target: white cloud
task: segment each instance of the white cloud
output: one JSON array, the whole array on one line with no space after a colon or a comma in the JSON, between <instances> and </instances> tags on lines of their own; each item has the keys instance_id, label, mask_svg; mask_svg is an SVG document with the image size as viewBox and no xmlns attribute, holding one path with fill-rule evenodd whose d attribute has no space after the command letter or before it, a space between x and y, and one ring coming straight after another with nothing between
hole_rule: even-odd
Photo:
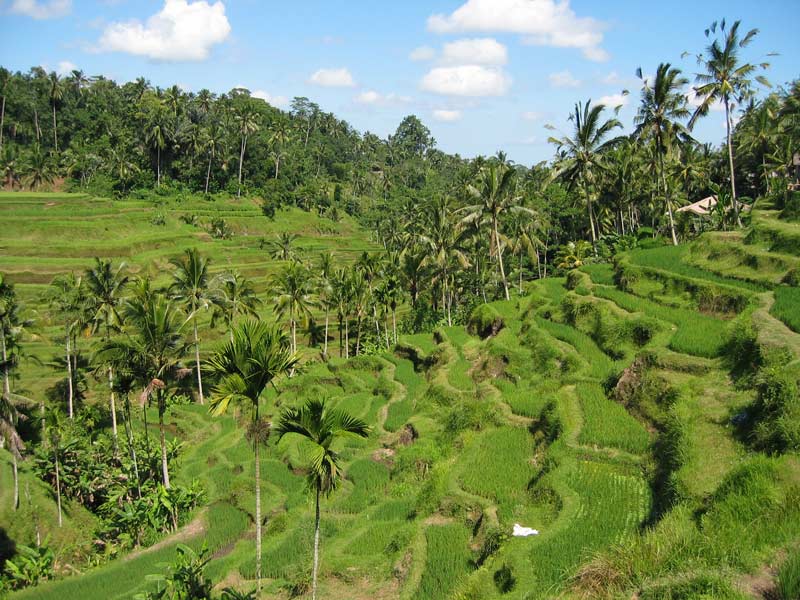
<instances>
[{"instance_id":1,"label":"white cloud","mask_svg":"<svg viewBox=\"0 0 800 600\"><path fill-rule=\"evenodd\" d=\"M575 88L580 86L582 82L574 77L569 70L562 71L550 74L548 78L552 86L557 87L562 87Z\"/></svg>"},{"instance_id":2,"label":"white cloud","mask_svg":"<svg viewBox=\"0 0 800 600\"><path fill-rule=\"evenodd\" d=\"M148 18L145 24L136 19L128 21L112 23L106 27L100 39L99 50L124 52L158 61L201 61L208 57L212 46L223 42L229 36L231 28L225 13L225 6L221 0L211 4L204 0L193 2L185 0L165 0L162 10Z\"/></svg>"},{"instance_id":3,"label":"white cloud","mask_svg":"<svg viewBox=\"0 0 800 600\"><path fill-rule=\"evenodd\" d=\"M288 106L289 102L288 98L284 96L279 95L275 96L263 90L256 90L251 93L251 97L257 98L263 100L269 104L276 107L283 107Z\"/></svg>"},{"instance_id":4,"label":"white cloud","mask_svg":"<svg viewBox=\"0 0 800 600\"><path fill-rule=\"evenodd\" d=\"M522 113L522 119L529 121L534 121L539 120L543 118L543 114L539 112L533 111L527 111Z\"/></svg>"},{"instance_id":5,"label":"white cloud","mask_svg":"<svg viewBox=\"0 0 800 600\"><path fill-rule=\"evenodd\" d=\"M622 79L616 71L612 71L601 79L601 83L608 85L617 85L622 83Z\"/></svg>"},{"instance_id":6,"label":"white cloud","mask_svg":"<svg viewBox=\"0 0 800 600\"><path fill-rule=\"evenodd\" d=\"M423 90L444 95L475 97L488 96L501 96L506 94L511 85L511 78L500 69L486 67L479 65L463 65L451 67L437 67L428 72L422 80L420 85Z\"/></svg>"},{"instance_id":7,"label":"white cloud","mask_svg":"<svg viewBox=\"0 0 800 600\"><path fill-rule=\"evenodd\" d=\"M535 136L531 136L524 138L521 142L522 145L534 145L539 143L541 141Z\"/></svg>"},{"instance_id":8,"label":"white cloud","mask_svg":"<svg viewBox=\"0 0 800 600\"><path fill-rule=\"evenodd\" d=\"M367 90L354 97L354 102L364 105L385 105L406 104L412 101L411 97L395 94L396 93L382 94L373 90Z\"/></svg>"},{"instance_id":9,"label":"white cloud","mask_svg":"<svg viewBox=\"0 0 800 600\"><path fill-rule=\"evenodd\" d=\"M310 83L325 87L355 87L355 82L349 70L345 68L340 68L336 69L321 69L312 74L309 80Z\"/></svg>"},{"instance_id":10,"label":"white cloud","mask_svg":"<svg viewBox=\"0 0 800 600\"><path fill-rule=\"evenodd\" d=\"M614 108L618 106L625 106L629 103L629 98L627 94L617 93L603 96L598 99L598 104L604 105L608 107Z\"/></svg>"},{"instance_id":11,"label":"white cloud","mask_svg":"<svg viewBox=\"0 0 800 600\"><path fill-rule=\"evenodd\" d=\"M523 41L527 44L580 49L586 58L595 61L608 60L608 54L601 46L605 24L590 17L578 17L570 7L568 0L468 0L450 15L436 14L428 18L428 29L437 33L454 33L474 31L516 33L525 36Z\"/></svg>"},{"instance_id":12,"label":"white cloud","mask_svg":"<svg viewBox=\"0 0 800 600\"><path fill-rule=\"evenodd\" d=\"M60 61L57 66L56 72L62 76L68 75L74 70L78 69L77 65L69 61Z\"/></svg>"},{"instance_id":13,"label":"white cloud","mask_svg":"<svg viewBox=\"0 0 800 600\"><path fill-rule=\"evenodd\" d=\"M436 56L436 52L433 48L426 46L421 46L414 49L409 55L410 60L419 62L432 60Z\"/></svg>"},{"instance_id":14,"label":"white cloud","mask_svg":"<svg viewBox=\"0 0 800 600\"><path fill-rule=\"evenodd\" d=\"M41 20L61 17L71 13L72 4L72 0L53 0L42 2L35 0L13 0L9 9L11 13L23 15Z\"/></svg>"},{"instance_id":15,"label":"white cloud","mask_svg":"<svg viewBox=\"0 0 800 600\"><path fill-rule=\"evenodd\" d=\"M693 87L689 87L687 92L685 94L689 105L696 108L700 106L703 101L703 97L699 96ZM711 103L710 108L711 111L724 111L724 104L718 100Z\"/></svg>"},{"instance_id":16,"label":"white cloud","mask_svg":"<svg viewBox=\"0 0 800 600\"><path fill-rule=\"evenodd\" d=\"M460 120L462 117L462 112L458 110L439 109L433 111L433 115L434 119L438 121L449 122L454 122Z\"/></svg>"},{"instance_id":17,"label":"white cloud","mask_svg":"<svg viewBox=\"0 0 800 600\"><path fill-rule=\"evenodd\" d=\"M507 48L492 38L476 38L474 39L463 39L445 44L442 53L442 62L451 65L472 65L476 64L491 65L505 65L508 59Z\"/></svg>"}]
</instances>

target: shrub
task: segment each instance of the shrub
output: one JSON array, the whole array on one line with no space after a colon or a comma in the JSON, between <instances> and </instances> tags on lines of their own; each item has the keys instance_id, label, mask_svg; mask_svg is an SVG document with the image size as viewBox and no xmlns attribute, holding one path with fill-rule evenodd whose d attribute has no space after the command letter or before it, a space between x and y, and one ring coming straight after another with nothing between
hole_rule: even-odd
<instances>
[{"instance_id":1,"label":"shrub","mask_svg":"<svg viewBox=\"0 0 800 600\"><path fill-rule=\"evenodd\" d=\"M778 355L782 358L767 356L768 363L762 367L756 378L756 386L757 396L749 412L752 441L756 447L771 452L781 452L800 449L800 391L797 374L784 363L786 355Z\"/></svg>"},{"instance_id":2,"label":"shrub","mask_svg":"<svg viewBox=\"0 0 800 600\"><path fill-rule=\"evenodd\" d=\"M472 334L485 338L496 335L504 326L504 320L498 311L492 306L488 304L482 304L474 308L468 321L468 331Z\"/></svg>"}]
</instances>

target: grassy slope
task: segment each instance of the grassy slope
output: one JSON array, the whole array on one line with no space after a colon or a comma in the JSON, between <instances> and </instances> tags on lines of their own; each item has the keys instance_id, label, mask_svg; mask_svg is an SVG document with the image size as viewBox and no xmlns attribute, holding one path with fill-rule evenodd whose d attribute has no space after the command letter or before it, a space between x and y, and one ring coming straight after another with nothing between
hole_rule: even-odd
<instances>
[{"instance_id":1,"label":"grassy slope","mask_svg":"<svg viewBox=\"0 0 800 600\"><path fill-rule=\"evenodd\" d=\"M388 356L314 365L270 395L270 400L293 404L321 394L367 420L374 430L369 439L340 447L347 477L341 489L323 504L321 596L363 598L538 598L609 591L624 597L696 597L699 589L716 597L734 597L739 574L770 560L798 522L796 511L763 522L765 512L788 493L791 473L797 471L797 460L758 458L736 439L729 420L752 396L733 387L717 355L728 321L614 291L604 269L593 269L587 301L618 304L622 315L639 312L659 321L664 329L642 348L658 357L657 375L678 392L674 404L657 408L677 424L683 455L670 473L671 486L681 494L676 504L644 530L653 513L650 478L656 469L651 444L659 439L653 428L602 393L607 374L628 367L632 356L618 362L607 356L592 338L562 322L559 308L567 293L559 279L532 284L537 304L522 300L496 304L508 327L487 341L468 336L462 328L447 328L432 336L410 336L402 340L419 354L438 357L428 372L416 372L411 359ZM198 546L205 537L214 553L208 570L215 580L245 588L253 575L251 452L233 418L211 419L200 406L177 407L169 417L193 442L176 476L180 479L201 478L207 490L207 505L195 517L205 528L187 541ZM299 477L289 469L303 466L302 448L288 438L267 450L263 495L267 516L264 568L269 578L263 597L280 597L283 584L306 580L310 566L312 505ZM143 575L157 571L173 555L173 544L14 596L22 598L124 598L141 588ZM733 471L754 461L767 461L781 483L755 513L738 518L747 503L731 504L720 488ZM506 538L499 550L477 569L469 561L497 527L507 534L516 521L541 530L536 538ZM689 276L755 291L753 283L711 273L696 264L674 262L674 276ZM763 308L758 316L770 324L769 336L798 349L798 339ZM598 552L609 572L623 555L633 577L608 580L590 558ZM763 520L762 535L745 549L735 545L755 518ZM398 433L409 422L420 437L407 447ZM511 574L511 590L503 595L496 584L498 572ZM541 415L555 428L551 444L543 437ZM639 254L663 269L671 263L661 255ZM577 572L577 589L565 584Z\"/></svg>"}]
</instances>

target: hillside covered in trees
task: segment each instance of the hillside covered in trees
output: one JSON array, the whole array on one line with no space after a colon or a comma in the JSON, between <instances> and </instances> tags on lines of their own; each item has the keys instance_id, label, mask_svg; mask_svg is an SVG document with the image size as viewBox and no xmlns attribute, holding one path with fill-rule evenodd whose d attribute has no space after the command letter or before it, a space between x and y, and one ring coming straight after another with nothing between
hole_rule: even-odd
<instances>
[{"instance_id":1,"label":"hillside covered in trees","mask_svg":"<svg viewBox=\"0 0 800 600\"><path fill-rule=\"evenodd\" d=\"M724 21L710 29L694 75L663 62L630 93L638 104L634 123L621 123L616 108L580 100L570 113L570 131L552 131L553 161L530 166L515 164L504 154L468 159L442 152L421 119L408 115L387 139L356 129L302 97L285 112L239 88L224 94L153 88L144 77L124 84L74 71L65 78L37 67L19 74L0 67L0 215L0 333L3 386L0 417L0 594L15 598L460 598L798 598L800 587L800 82L770 89L767 64L748 62L748 44L758 33ZM722 107L727 131L720 147L697 143L691 132L713 107ZM713 200L701 210L684 208L708 196Z\"/></svg>"}]
</instances>

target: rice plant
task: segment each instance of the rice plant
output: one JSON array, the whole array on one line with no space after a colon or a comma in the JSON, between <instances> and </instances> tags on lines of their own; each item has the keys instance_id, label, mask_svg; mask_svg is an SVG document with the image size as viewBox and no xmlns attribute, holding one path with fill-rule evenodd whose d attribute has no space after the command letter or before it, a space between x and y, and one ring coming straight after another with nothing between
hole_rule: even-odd
<instances>
[{"instance_id":1,"label":"rice plant","mask_svg":"<svg viewBox=\"0 0 800 600\"><path fill-rule=\"evenodd\" d=\"M607 398L602 388L598 384L584 383L578 383L576 390L584 416L584 422L579 438L580 444L617 448L635 454L644 454L647 450L650 443L649 436L643 425L628 413L623 406Z\"/></svg>"},{"instance_id":2,"label":"rice plant","mask_svg":"<svg viewBox=\"0 0 800 600\"><path fill-rule=\"evenodd\" d=\"M459 524L448 524L439 526L430 526L425 531L425 535L427 547L425 567L418 590L414 597L418 600L441 600L448 597L448 595L470 570L470 564L469 533L465 527Z\"/></svg>"}]
</instances>

